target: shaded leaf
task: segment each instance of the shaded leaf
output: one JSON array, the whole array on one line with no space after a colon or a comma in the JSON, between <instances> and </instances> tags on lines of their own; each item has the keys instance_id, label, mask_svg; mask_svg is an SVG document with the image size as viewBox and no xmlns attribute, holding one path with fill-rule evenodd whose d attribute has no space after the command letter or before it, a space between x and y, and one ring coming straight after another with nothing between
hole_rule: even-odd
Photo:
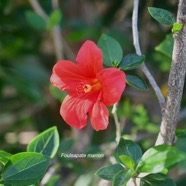
<instances>
[{"instance_id":1,"label":"shaded leaf","mask_svg":"<svg viewBox=\"0 0 186 186\"><path fill-rule=\"evenodd\" d=\"M122 48L121 47L118 41L109 36L105 34L102 34L101 37L98 42L98 46L102 51L103 59L103 63L107 66L118 66L121 61L123 54Z\"/></svg>"},{"instance_id":2,"label":"shaded leaf","mask_svg":"<svg viewBox=\"0 0 186 186\"><path fill-rule=\"evenodd\" d=\"M176 186L175 182L166 175L164 174L160 174L161 173L157 174L150 174L142 178L141 178L140 182L140 186L158 186L156 185L161 186Z\"/></svg>"},{"instance_id":3,"label":"shaded leaf","mask_svg":"<svg viewBox=\"0 0 186 186\"><path fill-rule=\"evenodd\" d=\"M129 181L132 176L132 172L130 170L126 171L127 170L122 170L118 172L114 177L112 185L115 186L126 186L127 182Z\"/></svg>"},{"instance_id":4,"label":"shaded leaf","mask_svg":"<svg viewBox=\"0 0 186 186\"><path fill-rule=\"evenodd\" d=\"M52 158L54 157L58 149L59 145L59 135L56 127L55 126L48 129L41 133L37 136L28 144L27 151L30 152L36 152L41 153L45 155L50 156Z\"/></svg>"},{"instance_id":5,"label":"shaded leaf","mask_svg":"<svg viewBox=\"0 0 186 186\"><path fill-rule=\"evenodd\" d=\"M127 84L131 85L129 86L133 86L133 87L142 91L147 91L148 89L147 84L145 82L140 76L136 75L126 75Z\"/></svg>"},{"instance_id":6,"label":"shaded leaf","mask_svg":"<svg viewBox=\"0 0 186 186\"><path fill-rule=\"evenodd\" d=\"M113 164L115 165L111 165L103 167L96 171L98 172L94 173L101 178L107 180L111 180L109 181L113 180L114 176L120 171L125 169L119 164Z\"/></svg>"},{"instance_id":7,"label":"shaded leaf","mask_svg":"<svg viewBox=\"0 0 186 186\"><path fill-rule=\"evenodd\" d=\"M141 149L137 144L130 140L126 140L123 138L121 138L117 148L117 152L118 156L120 156L124 155L132 158L136 164L137 164L141 157L142 157L142 153Z\"/></svg>"},{"instance_id":8,"label":"shaded leaf","mask_svg":"<svg viewBox=\"0 0 186 186\"><path fill-rule=\"evenodd\" d=\"M46 23L44 19L40 16L34 12L32 11L26 11L25 14L27 20L31 27L32 26L34 29L39 30L44 30L46 27Z\"/></svg>"},{"instance_id":9,"label":"shaded leaf","mask_svg":"<svg viewBox=\"0 0 186 186\"><path fill-rule=\"evenodd\" d=\"M151 16L160 23L163 24L169 25L173 25L175 21L173 14L166 10L159 8L152 7L148 7L148 10Z\"/></svg>"},{"instance_id":10,"label":"shaded leaf","mask_svg":"<svg viewBox=\"0 0 186 186\"><path fill-rule=\"evenodd\" d=\"M123 70L130 70L138 68L143 62L145 58L145 56L141 55L143 56L140 56L136 54L129 54L125 56L122 60L119 66L120 69Z\"/></svg>"},{"instance_id":11,"label":"shaded leaf","mask_svg":"<svg viewBox=\"0 0 186 186\"><path fill-rule=\"evenodd\" d=\"M45 156L41 154L33 152L23 152L11 156L4 169L2 175L2 179L5 183L9 184L13 184L14 186L27 185L35 184L38 181L44 176L45 172L49 165L50 159L48 156Z\"/></svg>"}]
</instances>

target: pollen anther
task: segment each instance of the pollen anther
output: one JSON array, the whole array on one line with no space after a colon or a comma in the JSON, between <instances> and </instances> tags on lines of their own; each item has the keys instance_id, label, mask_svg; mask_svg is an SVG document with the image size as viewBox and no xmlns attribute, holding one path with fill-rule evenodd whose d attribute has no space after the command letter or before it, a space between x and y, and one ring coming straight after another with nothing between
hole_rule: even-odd
<instances>
[{"instance_id":1,"label":"pollen anther","mask_svg":"<svg viewBox=\"0 0 186 186\"><path fill-rule=\"evenodd\" d=\"M85 84L83 88L84 88L84 92L87 93L91 91L92 90L92 86L88 84Z\"/></svg>"}]
</instances>

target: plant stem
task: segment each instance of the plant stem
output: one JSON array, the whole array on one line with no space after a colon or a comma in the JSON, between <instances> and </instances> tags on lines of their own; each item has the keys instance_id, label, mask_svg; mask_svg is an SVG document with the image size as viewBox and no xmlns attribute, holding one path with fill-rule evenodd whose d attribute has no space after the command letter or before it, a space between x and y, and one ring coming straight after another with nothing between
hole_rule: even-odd
<instances>
[{"instance_id":1,"label":"plant stem","mask_svg":"<svg viewBox=\"0 0 186 186\"><path fill-rule=\"evenodd\" d=\"M137 186L136 179L134 176L132 179L134 186Z\"/></svg>"},{"instance_id":2,"label":"plant stem","mask_svg":"<svg viewBox=\"0 0 186 186\"><path fill-rule=\"evenodd\" d=\"M138 26L138 10L139 0L134 0L133 12L132 21L132 27L133 37L133 41L136 52L138 55L142 55L140 47L139 40ZM162 112L162 114L165 106L165 100L160 89L155 80L146 66L144 61L140 67L143 72L149 81L149 82L154 90L158 99Z\"/></svg>"},{"instance_id":3,"label":"plant stem","mask_svg":"<svg viewBox=\"0 0 186 186\"><path fill-rule=\"evenodd\" d=\"M186 11L185 13L186 5L186 0L180 0L179 3L178 7L177 20L178 23L182 24L182 30L175 34L174 37L174 43L172 61L170 73L169 75L168 86L167 105L166 103L165 111L163 115L160 130L160 132L156 142L156 145L163 144L172 144L174 139L175 132L178 118L183 91L185 78L186 68Z\"/></svg>"},{"instance_id":4,"label":"plant stem","mask_svg":"<svg viewBox=\"0 0 186 186\"><path fill-rule=\"evenodd\" d=\"M117 108L117 104L116 102L113 106L112 113L114 118L116 129L116 139L117 145L119 143L121 136L121 125L118 119L117 112L116 114Z\"/></svg>"}]
</instances>

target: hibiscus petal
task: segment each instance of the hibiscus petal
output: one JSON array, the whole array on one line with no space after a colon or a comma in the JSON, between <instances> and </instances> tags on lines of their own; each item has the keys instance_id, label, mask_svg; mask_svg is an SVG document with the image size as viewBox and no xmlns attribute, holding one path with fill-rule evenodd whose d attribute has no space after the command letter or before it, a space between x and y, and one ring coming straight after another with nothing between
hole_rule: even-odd
<instances>
[{"instance_id":1,"label":"hibiscus petal","mask_svg":"<svg viewBox=\"0 0 186 186\"><path fill-rule=\"evenodd\" d=\"M60 60L54 65L52 74L50 80L53 85L62 90L64 90L70 92L74 92L78 84L83 81L87 81L86 73L85 72L80 65L79 65L67 60Z\"/></svg>"},{"instance_id":2,"label":"hibiscus petal","mask_svg":"<svg viewBox=\"0 0 186 186\"><path fill-rule=\"evenodd\" d=\"M87 40L81 47L77 55L76 61L81 65L85 67L88 76L88 73L90 77L93 77L99 72L103 69L102 54L101 50L100 50L94 42Z\"/></svg>"},{"instance_id":3,"label":"hibiscus petal","mask_svg":"<svg viewBox=\"0 0 186 186\"><path fill-rule=\"evenodd\" d=\"M85 99L74 98L74 97L67 95L62 104L60 109L60 113L66 123L75 128L80 129L81 129L86 126L87 122L87 114L91 107L92 107L93 103L91 100Z\"/></svg>"},{"instance_id":4,"label":"hibiscus petal","mask_svg":"<svg viewBox=\"0 0 186 186\"><path fill-rule=\"evenodd\" d=\"M89 113L90 117L90 120L93 128L97 131L106 129L108 125L108 118L109 114L108 110L105 105L101 102L97 101L99 102L96 102L93 106L93 107Z\"/></svg>"},{"instance_id":5,"label":"hibiscus petal","mask_svg":"<svg viewBox=\"0 0 186 186\"><path fill-rule=\"evenodd\" d=\"M125 73L116 68L109 68L102 70L97 76L97 77L100 82L102 86L102 97L101 99L104 104L108 106L112 105L120 100L123 91L124 91L126 84L126 78Z\"/></svg>"}]
</instances>

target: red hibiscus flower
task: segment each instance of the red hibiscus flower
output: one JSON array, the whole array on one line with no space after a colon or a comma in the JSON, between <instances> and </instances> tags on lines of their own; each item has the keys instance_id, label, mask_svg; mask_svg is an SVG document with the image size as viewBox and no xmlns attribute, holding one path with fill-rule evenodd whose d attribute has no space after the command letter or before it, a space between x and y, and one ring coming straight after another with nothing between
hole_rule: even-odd
<instances>
[{"instance_id":1,"label":"red hibiscus flower","mask_svg":"<svg viewBox=\"0 0 186 186\"><path fill-rule=\"evenodd\" d=\"M76 58L77 64L67 60L60 60L54 65L52 75L50 79L51 83L58 88L63 91L67 91L69 93L64 100L62 104L60 109L60 113L66 123L75 128L80 129L86 126L87 122L89 116L93 128L97 131L106 129L108 125L108 118L109 114L108 110L106 106L110 106L119 101L121 95L125 88L126 84L126 76L123 72L116 68L111 68L103 69L102 56L101 50L97 47L95 43L91 41L86 41L82 46L79 51Z\"/></svg>"}]
</instances>

